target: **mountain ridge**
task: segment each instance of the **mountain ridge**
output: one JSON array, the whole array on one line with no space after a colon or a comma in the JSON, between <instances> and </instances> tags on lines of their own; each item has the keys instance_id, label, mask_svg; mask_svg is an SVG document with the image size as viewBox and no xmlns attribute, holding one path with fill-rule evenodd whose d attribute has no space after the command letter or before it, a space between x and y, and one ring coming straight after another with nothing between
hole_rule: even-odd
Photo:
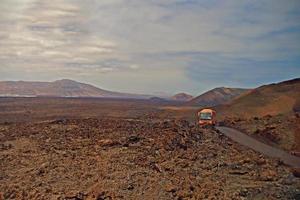
<instances>
[{"instance_id":1,"label":"mountain ridge","mask_svg":"<svg viewBox=\"0 0 300 200\"><path fill-rule=\"evenodd\" d=\"M171 100L185 102L190 100L193 99L193 96L189 94L182 92L180 93L178 93L172 96L171 99Z\"/></svg>"},{"instance_id":2,"label":"mountain ridge","mask_svg":"<svg viewBox=\"0 0 300 200\"><path fill-rule=\"evenodd\" d=\"M216 106L217 111L218 111L224 115L234 117L243 117L247 118L257 116L274 115L283 114L291 112L300 112L300 78L295 78L297 79L293 79L261 86L248 92L241 96L233 100L227 104Z\"/></svg>"},{"instance_id":3,"label":"mountain ridge","mask_svg":"<svg viewBox=\"0 0 300 200\"><path fill-rule=\"evenodd\" d=\"M7 96L26 97L30 96L35 97L43 96L60 97L83 97L116 98L129 98L142 99L146 99L151 97L150 95L136 94L124 93L111 91L102 89L90 84L83 83L68 79L57 80L52 82L28 81L0 81L0 96Z\"/></svg>"},{"instance_id":4,"label":"mountain ridge","mask_svg":"<svg viewBox=\"0 0 300 200\"><path fill-rule=\"evenodd\" d=\"M218 87L217 87L201 94L202 95L197 96L191 100L187 102L187 105L209 107L227 103L234 99L235 98L250 91L251 89L238 88Z\"/></svg>"}]
</instances>

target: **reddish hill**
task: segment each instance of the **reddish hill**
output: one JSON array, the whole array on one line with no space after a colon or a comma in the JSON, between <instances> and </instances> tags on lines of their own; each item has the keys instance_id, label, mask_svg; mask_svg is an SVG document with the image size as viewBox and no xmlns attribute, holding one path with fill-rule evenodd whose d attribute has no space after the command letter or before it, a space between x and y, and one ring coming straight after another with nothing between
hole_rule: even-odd
<instances>
[{"instance_id":1,"label":"reddish hill","mask_svg":"<svg viewBox=\"0 0 300 200\"><path fill-rule=\"evenodd\" d=\"M194 96L185 93L179 93L171 97L172 100L177 101L183 101L181 102L190 101L193 97Z\"/></svg>"},{"instance_id":2,"label":"reddish hill","mask_svg":"<svg viewBox=\"0 0 300 200\"><path fill-rule=\"evenodd\" d=\"M216 88L206 92L196 97L187 103L188 105L199 106L213 106L226 103L250 90L246 89L234 88L229 88L221 87L220 88Z\"/></svg>"},{"instance_id":3,"label":"reddish hill","mask_svg":"<svg viewBox=\"0 0 300 200\"><path fill-rule=\"evenodd\" d=\"M66 79L62 79L64 80L60 80L52 82L36 82L14 81L6 81L0 82L0 96L19 96L23 97L30 96L42 96L65 97L95 97L116 98L137 98L139 99L144 98L148 98L151 96L143 95L131 94L115 92L104 90L91 85L82 83Z\"/></svg>"},{"instance_id":4,"label":"reddish hill","mask_svg":"<svg viewBox=\"0 0 300 200\"><path fill-rule=\"evenodd\" d=\"M242 117L247 118L257 116L274 115L283 114L299 110L300 94L300 78L282 82L275 84L266 85L259 87L240 97L235 99L227 105L222 105L215 108L224 115L221 116L234 117Z\"/></svg>"},{"instance_id":5,"label":"reddish hill","mask_svg":"<svg viewBox=\"0 0 300 200\"><path fill-rule=\"evenodd\" d=\"M266 85L259 87L240 97L235 99L226 105L221 105L216 107L217 112L217 116L221 121L222 119L227 126L232 126L241 130L262 141L289 151L300 151L300 118L298 112L300 112L300 78L274 84Z\"/></svg>"}]
</instances>

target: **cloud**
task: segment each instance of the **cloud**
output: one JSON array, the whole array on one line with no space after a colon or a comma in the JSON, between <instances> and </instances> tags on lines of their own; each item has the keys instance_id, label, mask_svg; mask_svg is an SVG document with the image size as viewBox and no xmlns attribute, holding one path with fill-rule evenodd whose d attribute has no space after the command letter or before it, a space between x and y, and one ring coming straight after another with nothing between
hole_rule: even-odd
<instances>
[{"instance_id":1,"label":"cloud","mask_svg":"<svg viewBox=\"0 0 300 200\"><path fill-rule=\"evenodd\" d=\"M129 66L129 68L135 70L140 68L140 66L135 64L133 64Z\"/></svg>"},{"instance_id":2,"label":"cloud","mask_svg":"<svg viewBox=\"0 0 300 200\"><path fill-rule=\"evenodd\" d=\"M243 1L233 0L155 0L151 1L143 0L88 0L84 1L76 0L54 0L50 1L34 0L2 0L0 6L0 79L52 80L66 77L80 80L113 89L139 93L163 91L174 92L180 89L193 93L198 93L208 89L214 85L251 86L269 81L275 81L291 77L299 72L300 64L300 13L297 9L300 5L298 0L281 1L277 0L247 0ZM155 84L150 81L148 74L155 77ZM249 72L253 78L248 78Z\"/></svg>"}]
</instances>

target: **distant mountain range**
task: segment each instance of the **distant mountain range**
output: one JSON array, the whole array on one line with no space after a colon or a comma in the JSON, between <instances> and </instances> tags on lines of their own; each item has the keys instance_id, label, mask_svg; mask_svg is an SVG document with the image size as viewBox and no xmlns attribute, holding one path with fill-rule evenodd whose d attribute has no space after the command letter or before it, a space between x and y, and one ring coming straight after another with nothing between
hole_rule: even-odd
<instances>
[{"instance_id":1,"label":"distant mountain range","mask_svg":"<svg viewBox=\"0 0 300 200\"><path fill-rule=\"evenodd\" d=\"M207 106L205 107L215 106L220 104L224 104L229 102L235 98L250 91L249 89L234 88L230 88L220 87L208 91L194 98L186 103L187 105L194 106Z\"/></svg>"},{"instance_id":2,"label":"distant mountain range","mask_svg":"<svg viewBox=\"0 0 300 200\"><path fill-rule=\"evenodd\" d=\"M101 89L91 85L82 83L66 79L59 80L52 82L37 82L15 81L4 81L0 82L0 96L28 97L72 97L93 97L114 98L129 98L142 99L146 99L151 97L150 95L146 95L123 93L110 91Z\"/></svg>"},{"instance_id":3,"label":"distant mountain range","mask_svg":"<svg viewBox=\"0 0 300 200\"><path fill-rule=\"evenodd\" d=\"M110 91L98 88L92 85L87 84L67 79L63 79L52 82L39 82L17 81L4 81L0 82L0 96L17 97L81 97L104 98L112 98L135 99L149 99L153 102L160 102L164 103L171 102L178 102L184 105L191 106L206 107L210 107L222 104L226 104L237 98L250 92L251 90L247 89L235 88L229 88L221 87L210 90L194 98L193 96L186 93L178 93L173 96L169 97L156 97L153 95L135 94L125 93Z\"/></svg>"},{"instance_id":4,"label":"distant mountain range","mask_svg":"<svg viewBox=\"0 0 300 200\"><path fill-rule=\"evenodd\" d=\"M223 113L218 116L244 117L247 118L249 117L271 115L283 114L293 112L300 112L300 78L295 79L273 84L265 85L252 90L226 104L217 106L216 108L219 113Z\"/></svg>"},{"instance_id":5,"label":"distant mountain range","mask_svg":"<svg viewBox=\"0 0 300 200\"><path fill-rule=\"evenodd\" d=\"M245 89L233 88L216 88L194 98L193 96L186 93L178 93L173 96L169 97L157 97L153 95L135 94L116 92L101 89L89 84L82 83L75 81L67 79L63 79L52 82L39 82L17 81L4 81L0 82L0 96L9 97L82 97L105 98L142 99L149 99L154 102L180 102L187 105L192 106L213 106L229 102L229 101L243 93L249 91Z\"/></svg>"},{"instance_id":6,"label":"distant mountain range","mask_svg":"<svg viewBox=\"0 0 300 200\"><path fill-rule=\"evenodd\" d=\"M274 115L282 113L295 112L300 112L300 78L290 80L274 84L266 85L253 89L229 88L221 87L210 90L194 98L190 95L185 93L179 93L171 97L157 97L153 95L134 94L117 92L110 91L101 89L91 85L66 79L54 81L55 82L38 82L16 81L4 81L0 82L0 96L5 97L84 97L107 98L140 99L149 99L151 102L167 104L172 102L179 103L178 105L203 107L214 107L218 112L220 116L239 116L244 117L255 116Z\"/></svg>"}]
</instances>

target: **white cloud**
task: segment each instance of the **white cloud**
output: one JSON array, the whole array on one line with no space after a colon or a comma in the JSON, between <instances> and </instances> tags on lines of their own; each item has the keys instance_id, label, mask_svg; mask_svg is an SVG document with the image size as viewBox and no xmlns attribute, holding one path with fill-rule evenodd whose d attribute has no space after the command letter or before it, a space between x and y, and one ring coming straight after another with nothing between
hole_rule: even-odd
<instances>
[{"instance_id":1,"label":"white cloud","mask_svg":"<svg viewBox=\"0 0 300 200\"><path fill-rule=\"evenodd\" d=\"M217 60L222 61L245 59L263 62L287 60L292 60L300 56L299 34L300 18L298 10L299 0L279 1L275 0L248 0L244 1L232 0L202 0L196 1L174 0L156 0L152 1L142 0L84 0L54 0L50 1L36 0L2 0L0 4L0 79L27 79L39 77L50 80L64 77L88 80L93 80L101 86L110 84L112 88L125 90L126 82L132 83L131 91L154 90L149 88L161 84L167 91L179 83L186 86L185 90L194 90L198 86L182 83L188 80L193 83L188 74L191 63L195 63L200 66L209 66L212 71L222 69L222 62L215 62L209 55L214 54ZM144 73L148 73L156 77L155 84L151 82ZM130 74L137 77L134 82ZM167 84L166 78L171 84ZM196 56L202 54L201 58Z\"/></svg>"},{"instance_id":2,"label":"white cloud","mask_svg":"<svg viewBox=\"0 0 300 200\"><path fill-rule=\"evenodd\" d=\"M135 70L135 69L139 69L141 67L139 65L133 64L129 66L129 68Z\"/></svg>"}]
</instances>

